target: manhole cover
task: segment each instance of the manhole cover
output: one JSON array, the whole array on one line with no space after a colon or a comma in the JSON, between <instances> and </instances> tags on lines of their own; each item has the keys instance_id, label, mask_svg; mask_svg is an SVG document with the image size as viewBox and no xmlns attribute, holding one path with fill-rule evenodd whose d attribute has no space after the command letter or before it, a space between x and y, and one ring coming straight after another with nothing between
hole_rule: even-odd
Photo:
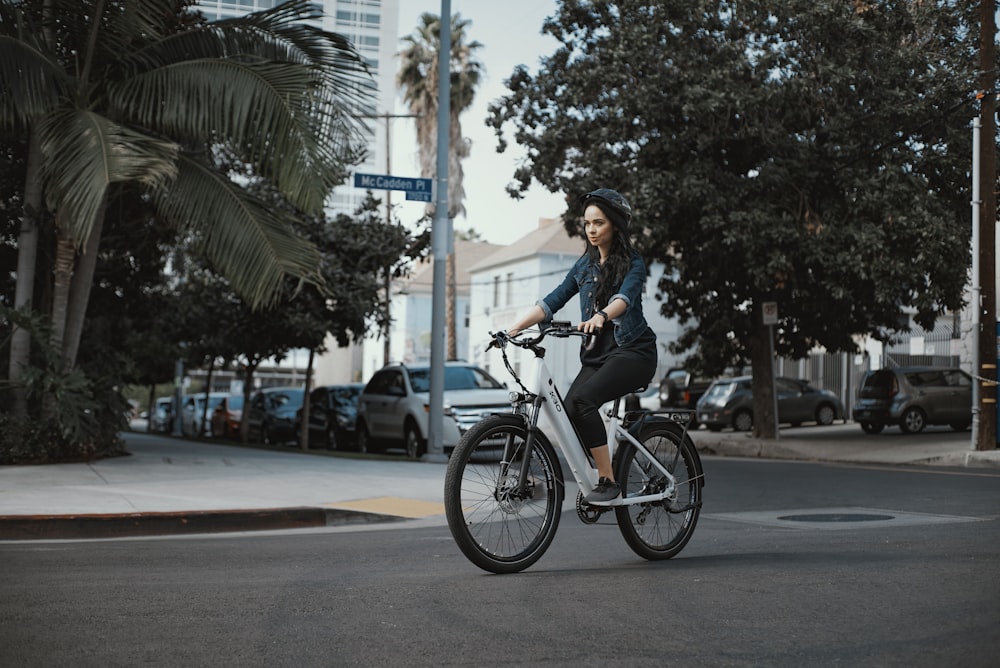
<instances>
[{"instance_id":1,"label":"manhole cover","mask_svg":"<svg viewBox=\"0 0 1000 668\"><path fill-rule=\"evenodd\" d=\"M856 522L879 521L886 521L896 519L893 515L866 514L854 513L818 513L816 514L808 514L779 516L777 519L786 521L805 522Z\"/></svg>"}]
</instances>

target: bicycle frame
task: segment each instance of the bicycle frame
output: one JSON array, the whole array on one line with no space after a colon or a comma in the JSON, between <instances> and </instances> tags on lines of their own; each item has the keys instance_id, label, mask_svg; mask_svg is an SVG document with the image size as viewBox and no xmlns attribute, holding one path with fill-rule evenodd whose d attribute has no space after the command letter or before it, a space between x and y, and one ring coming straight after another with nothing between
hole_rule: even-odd
<instances>
[{"instance_id":1,"label":"bicycle frame","mask_svg":"<svg viewBox=\"0 0 1000 668\"><path fill-rule=\"evenodd\" d=\"M538 432L538 417L543 414L551 424L556 436L555 445L563 454L572 475L585 495L593 491L598 481L598 474L567 415L563 401L545 361L543 349L534 349L536 365L535 391L527 390L531 396L530 409L527 415L528 433L525 449L528 453ZM607 441L612 457L621 440L627 440L643 453L644 458L665 477L668 484L662 493L615 499L610 502L600 504L601 508L662 501L673 496L676 488L676 479L645 446L620 424L618 413L620 398L614 404L615 409L607 426ZM523 493L528 479L529 457L521 457L518 492ZM512 446L509 442L505 447L501 466L505 471L515 453L511 451Z\"/></svg>"}]
</instances>

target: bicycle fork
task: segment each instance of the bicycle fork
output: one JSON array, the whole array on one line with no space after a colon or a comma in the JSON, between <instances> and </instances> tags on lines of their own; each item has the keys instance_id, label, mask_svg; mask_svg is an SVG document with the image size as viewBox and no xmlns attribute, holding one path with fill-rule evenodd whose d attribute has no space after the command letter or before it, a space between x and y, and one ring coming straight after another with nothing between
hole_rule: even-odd
<instances>
[{"instance_id":1,"label":"bicycle fork","mask_svg":"<svg viewBox=\"0 0 1000 668\"><path fill-rule=\"evenodd\" d=\"M501 459L498 486L494 493L496 498L499 502L504 498L514 498L520 500L531 498L534 489L528 490L531 453L538 432L537 426L541 405L545 398L535 395L532 400L530 413L525 420L526 436L523 445L519 448L515 442L514 434L507 434ZM516 462L516 458L520 453L521 459L518 465L514 480L510 478L512 464ZM522 447L524 452L519 452ZM516 481L516 485L510 484ZM518 415L525 418L523 414Z\"/></svg>"}]
</instances>

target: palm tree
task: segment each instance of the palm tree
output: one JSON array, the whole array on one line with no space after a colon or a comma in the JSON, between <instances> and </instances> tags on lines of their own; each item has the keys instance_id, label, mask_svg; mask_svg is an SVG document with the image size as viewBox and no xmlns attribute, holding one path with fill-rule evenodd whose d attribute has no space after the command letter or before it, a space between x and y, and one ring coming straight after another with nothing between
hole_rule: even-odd
<instances>
[{"instance_id":1,"label":"palm tree","mask_svg":"<svg viewBox=\"0 0 1000 668\"><path fill-rule=\"evenodd\" d=\"M434 177L436 173L438 89L438 55L440 48L441 25L439 16L424 12L414 33L404 38L407 45L401 53L401 64L397 79L411 113L415 115L421 173L423 177ZM477 41L466 43L465 28L471 23L454 14L451 20L449 158L448 186L449 218L465 214L462 160L470 154L470 142L463 137L459 117L461 113L470 107L480 80L482 65L473 55L482 45ZM454 253L449 253L447 261L447 320L448 342L447 357L451 360L457 359L455 327L455 264ZM433 215L433 204L428 209L428 214Z\"/></svg>"},{"instance_id":2,"label":"palm tree","mask_svg":"<svg viewBox=\"0 0 1000 668\"><path fill-rule=\"evenodd\" d=\"M368 97L373 85L361 58L348 40L310 25L323 17L309 0L292 0L270 10L207 24L186 12L191 0L7 0L0 4L0 135L30 138L23 232L19 240L17 307L28 307L32 298L38 225L53 222L56 239L51 309L53 342L61 347L67 369L74 365L99 247L109 185L126 181L143 185L159 217L182 229L250 304L263 305L277 298L285 275L318 282L315 246L293 234L287 214L257 199L221 167L223 155L246 179L270 181L293 206L306 213L319 213L331 189L345 178L345 164L357 159L362 143L358 121L348 112ZM27 340L21 332L11 350L10 379L15 386L29 363Z\"/></svg>"}]
</instances>

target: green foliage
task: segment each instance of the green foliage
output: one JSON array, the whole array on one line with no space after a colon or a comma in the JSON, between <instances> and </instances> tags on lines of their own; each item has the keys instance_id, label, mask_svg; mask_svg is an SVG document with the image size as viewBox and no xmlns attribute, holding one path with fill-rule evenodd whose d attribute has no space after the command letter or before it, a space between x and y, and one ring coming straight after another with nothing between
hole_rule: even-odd
<instances>
[{"instance_id":1,"label":"green foliage","mask_svg":"<svg viewBox=\"0 0 1000 668\"><path fill-rule=\"evenodd\" d=\"M55 461L71 461L86 460L122 454L123 444L117 432L124 427L126 403L123 397L113 390L105 389L109 385L88 379L80 369L65 370L62 356L48 345L49 329L46 319L24 312L13 311L0 304L3 339L0 343L0 349L6 349L13 323L31 332L36 358L35 363L25 372L23 382L32 411L25 419L15 416L6 408L6 393L0 393L0 404L4 409L0 414L0 464L47 463ZM53 419L42 419L46 413Z\"/></svg>"},{"instance_id":2,"label":"green foliage","mask_svg":"<svg viewBox=\"0 0 1000 668\"><path fill-rule=\"evenodd\" d=\"M929 326L944 309L960 309L969 258L968 202L975 59L974 16L970 2L840 2L821 0L659 2L566 0L544 29L562 44L533 75L519 67L508 80L509 94L492 105L490 122L503 149L508 130L530 156L508 189L516 196L534 182L572 196L603 185L621 190L633 203L636 242L648 260L667 266L659 287L665 313L691 325L674 347L676 352L697 348L697 362L709 372L749 359L760 325L754 314L763 301L779 302L778 353L801 357L818 344L830 350L854 350L854 334L891 338L905 309L915 309L918 323ZM574 220L580 211L568 211L567 228L579 233Z\"/></svg>"}]
</instances>

